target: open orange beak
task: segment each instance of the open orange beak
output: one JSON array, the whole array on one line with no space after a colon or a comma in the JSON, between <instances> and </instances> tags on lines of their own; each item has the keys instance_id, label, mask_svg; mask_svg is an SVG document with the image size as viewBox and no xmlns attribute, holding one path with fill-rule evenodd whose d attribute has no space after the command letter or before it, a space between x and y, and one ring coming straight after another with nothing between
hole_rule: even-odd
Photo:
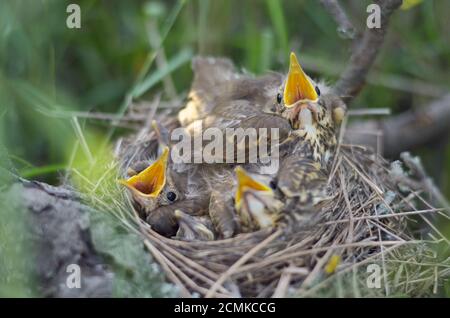
<instances>
[{"instance_id":1,"label":"open orange beak","mask_svg":"<svg viewBox=\"0 0 450 318\"><path fill-rule=\"evenodd\" d=\"M291 51L290 58L290 64L289 71L285 85L283 99L284 97L284 103L287 108L292 107L296 103L303 100L308 101L317 101L318 95L315 88L308 77L304 72L299 63L295 54Z\"/></svg>"},{"instance_id":2,"label":"open orange beak","mask_svg":"<svg viewBox=\"0 0 450 318\"><path fill-rule=\"evenodd\" d=\"M166 170L168 159L169 152L169 148L165 147L162 154L157 160L144 170L138 174L133 176L126 180L120 180L119 182L121 183L137 194L146 197L153 198L158 196L163 188L166 182Z\"/></svg>"},{"instance_id":3,"label":"open orange beak","mask_svg":"<svg viewBox=\"0 0 450 318\"><path fill-rule=\"evenodd\" d=\"M264 184L256 181L247 174L241 167L237 167L235 170L237 178L238 184L237 190L235 196L235 203L236 207L240 207L242 203L242 199L245 191L249 190L260 191L272 192L272 189Z\"/></svg>"}]
</instances>

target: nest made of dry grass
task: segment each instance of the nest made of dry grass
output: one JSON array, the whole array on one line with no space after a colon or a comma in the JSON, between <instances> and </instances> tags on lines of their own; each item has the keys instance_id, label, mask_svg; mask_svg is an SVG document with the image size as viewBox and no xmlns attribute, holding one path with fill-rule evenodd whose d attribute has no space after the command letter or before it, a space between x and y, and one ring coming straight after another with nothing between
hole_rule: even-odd
<instances>
[{"instance_id":1,"label":"nest made of dry grass","mask_svg":"<svg viewBox=\"0 0 450 318\"><path fill-rule=\"evenodd\" d=\"M208 242L187 242L170 239L159 235L139 220L145 240L145 244L167 273L167 277L179 287L183 296L192 296L193 291L202 296L234 297L239 296L250 297L287 296L290 287L297 290L314 282L318 275L323 275L325 267L333 255L338 255L341 260L339 270L360 264L400 245L418 243L406 230L406 218L411 215L437 211L433 208L417 211L412 207L411 198L402 198L391 183L387 163L380 158L376 158L359 148L344 146L339 156L334 174L331 178L336 197L326 203L322 210L322 221L312 228L294 234L286 229L277 229L246 234L241 234L231 239ZM386 193L398 194L398 197L391 202L386 202Z\"/></svg>"},{"instance_id":2,"label":"nest made of dry grass","mask_svg":"<svg viewBox=\"0 0 450 318\"><path fill-rule=\"evenodd\" d=\"M380 261L386 277L385 259L387 255L403 246L423 244L424 240L416 240L406 224L411 217L422 218L435 232L430 241L439 242L447 239L428 221L429 214L440 213L441 209L436 209L423 198L419 192L407 188L408 176L401 176L393 170L392 164L364 147L341 143L338 148L329 180L332 198L323 204L319 223L297 232L281 228L238 235L230 239L205 242L201 241L188 242L163 237L154 231L135 214L135 221L146 247L161 266L168 280L177 286L182 297L275 297L312 295L328 280L337 274L353 271L362 265ZM427 207L419 210L418 205Z\"/></svg>"}]
</instances>

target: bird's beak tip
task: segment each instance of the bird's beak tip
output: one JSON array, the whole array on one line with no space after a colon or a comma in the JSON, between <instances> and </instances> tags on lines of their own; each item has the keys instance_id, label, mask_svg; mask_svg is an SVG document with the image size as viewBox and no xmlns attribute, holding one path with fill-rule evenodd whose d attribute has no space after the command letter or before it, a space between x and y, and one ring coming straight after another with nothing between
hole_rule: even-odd
<instances>
[{"instance_id":1,"label":"bird's beak tip","mask_svg":"<svg viewBox=\"0 0 450 318\"><path fill-rule=\"evenodd\" d=\"M291 52L290 55L290 68L296 68L301 67L298 61L296 54L293 52Z\"/></svg>"}]
</instances>

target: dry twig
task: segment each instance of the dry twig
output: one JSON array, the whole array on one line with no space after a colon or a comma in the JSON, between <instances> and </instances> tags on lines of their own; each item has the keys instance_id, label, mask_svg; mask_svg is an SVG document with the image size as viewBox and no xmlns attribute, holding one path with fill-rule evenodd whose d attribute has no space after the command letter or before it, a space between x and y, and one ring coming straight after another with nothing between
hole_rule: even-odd
<instances>
[{"instance_id":1,"label":"dry twig","mask_svg":"<svg viewBox=\"0 0 450 318\"><path fill-rule=\"evenodd\" d=\"M381 11L381 28L368 28L364 33L361 40L355 47L346 68L341 75L335 87L335 90L338 95L342 96L347 103L350 103L364 85L367 75L375 60L384 41L390 17L393 12L402 4L402 0L378 0L373 3L380 5Z\"/></svg>"}]
</instances>

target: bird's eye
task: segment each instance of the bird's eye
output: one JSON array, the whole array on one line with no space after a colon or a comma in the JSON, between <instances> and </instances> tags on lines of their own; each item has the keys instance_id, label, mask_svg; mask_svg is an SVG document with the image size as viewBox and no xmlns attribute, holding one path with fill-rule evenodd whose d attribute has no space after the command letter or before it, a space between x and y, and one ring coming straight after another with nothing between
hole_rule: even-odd
<instances>
[{"instance_id":1,"label":"bird's eye","mask_svg":"<svg viewBox=\"0 0 450 318\"><path fill-rule=\"evenodd\" d=\"M318 96L322 95L321 94L320 90L318 86L315 86L315 90Z\"/></svg>"},{"instance_id":2,"label":"bird's eye","mask_svg":"<svg viewBox=\"0 0 450 318\"><path fill-rule=\"evenodd\" d=\"M168 200L172 202L176 200L177 196L174 192L171 191L167 193L166 196Z\"/></svg>"},{"instance_id":3,"label":"bird's eye","mask_svg":"<svg viewBox=\"0 0 450 318\"><path fill-rule=\"evenodd\" d=\"M277 103L280 104L282 100L282 96L279 92L277 95Z\"/></svg>"},{"instance_id":4,"label":"bird's eye","mask_svg":"<svg viewBox=\"0 0 450 318\"><path fill-rule=\"evenodd\" d=\"M275 180L271 180L269 184L269 185L272 190L276 190L277 186L277 184Z\"/></svg>"}]
</instances>

